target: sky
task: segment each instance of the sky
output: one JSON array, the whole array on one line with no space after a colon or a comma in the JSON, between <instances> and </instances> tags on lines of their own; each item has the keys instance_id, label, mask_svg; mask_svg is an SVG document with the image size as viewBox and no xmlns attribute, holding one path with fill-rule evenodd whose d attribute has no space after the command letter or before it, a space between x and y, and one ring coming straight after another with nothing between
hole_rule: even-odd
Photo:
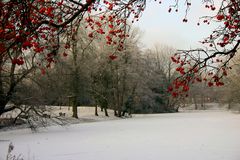
<instances>
[{"instance_id":1,"label":"sky","mask_svg":"<svg viewBox=\"0 0 240 160\"><path fill-rule=\"evenodd\" d=\"M220 24L214 23L209 24L211 25L204 24L202 23L199 27L197 24L199 20L199 17L203 16L217 14L213 12L206 9L204 4L202 4L202 0L198 0L193 2L190 10L188 13L188 23L183 23L182 21L184 17L186 7L182 3L177 13L173 9L171 13L168 12L169 4L174 4L174 0L170 0L168 1L163 1L161 5L154 1L147 2L147 7L139 21L134 23L134 27L135 26L141 29L142 35L142 40L141 40L143 48L151 48L157 45L165 45L173 47L177 49L187 49L194 48L202 46L199 41L203 40L204 38L210 35L214 28L215 28Z\"/></svg>"}]
</instances>

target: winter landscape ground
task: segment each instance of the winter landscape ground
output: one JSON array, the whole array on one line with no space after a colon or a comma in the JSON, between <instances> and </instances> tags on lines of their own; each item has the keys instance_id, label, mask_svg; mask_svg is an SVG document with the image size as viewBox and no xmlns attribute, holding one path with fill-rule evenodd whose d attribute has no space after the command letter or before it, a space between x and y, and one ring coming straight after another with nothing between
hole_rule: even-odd
<instances>
[{"instance_id":1,"label":"winter landscape ground","mask_svg":"<svg viewBox=\"0 0 240 160\"><path fill-rule=\"evenodd\" d=\"M140 115L134 115L133 118L97 122L76 124L63 127L59 126L54 126L43 129L36 133L32 133L30 130L26 129L0 132L0 160L5 160L8 147L10 140L14 145L14 155L20 155L27 160L105 160L240 160L240 143L239 139L240 131L240 118L239 114L221 110L212 110L210 111L196 111L166 114Z\"/></svg>"}]
</instances>

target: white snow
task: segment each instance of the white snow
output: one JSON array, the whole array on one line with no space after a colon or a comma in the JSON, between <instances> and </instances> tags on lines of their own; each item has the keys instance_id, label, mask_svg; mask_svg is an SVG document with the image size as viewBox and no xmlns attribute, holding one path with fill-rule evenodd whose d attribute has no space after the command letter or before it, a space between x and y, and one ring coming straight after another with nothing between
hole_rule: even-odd
<instances>
[{"instance_id":1,"label":"white snow","mask_svg":"<svg viewBox=\"0 0 240 160\"><path fill-rule=\"evenodd\" d=\"M10 140L14 145L14 155L22 154L25 160L115 160L240 160L240 142L239 138L240 132L240 115L231 113L226 111L202 111L198 112L180 113L166 114L144 115L134 115L133 118L126 119L76 124L65 127L54 126L43 129L36 133L32 133L31 131L26 129L9 131L5 132L0 132L0 160L5 160L8 145Z\"/></svg>"}]
</instances>

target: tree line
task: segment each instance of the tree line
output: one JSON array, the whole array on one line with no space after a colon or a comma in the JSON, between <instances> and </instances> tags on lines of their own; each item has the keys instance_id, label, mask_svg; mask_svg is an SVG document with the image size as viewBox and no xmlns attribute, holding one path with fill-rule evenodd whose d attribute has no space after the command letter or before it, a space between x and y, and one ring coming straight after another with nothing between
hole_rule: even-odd
<instances>
[{"instance_id":1,"label":"tree line","mask_svg":"<svg viewBox=\"0 0 240 160\"><path fill-rule=\"evenodd\" d=\"M105 111L105 115L108 116L107 108L114 110L115 116L123 117L126 112L131 113L152 113L175 112L178 105L178 99L174 99L168 91L168 87L177 75L173 64L170 59L171 54L175 51L173 48L165 46L150 49L143 51L140 46L140 34L138 29L134 28L130 31L130 36L127 40L124 51L117 52L113 46L107 46L102 43L102 37L100 36L92 40L89 39L86 31L83 27L79 27L79 30L75 33L73 42L68 51L62 54L51 68L43 70L39 69L26 76L15 89L13 98L10 100L15 104L20 105L35 105L36 107L40 105L73 106L73 117L78 118L77 111L77 107L82 106L99 106ZM99 115L96 110L95 115ZM23 70L25 67L21 66Z\"/></svg>"}]
</instances>

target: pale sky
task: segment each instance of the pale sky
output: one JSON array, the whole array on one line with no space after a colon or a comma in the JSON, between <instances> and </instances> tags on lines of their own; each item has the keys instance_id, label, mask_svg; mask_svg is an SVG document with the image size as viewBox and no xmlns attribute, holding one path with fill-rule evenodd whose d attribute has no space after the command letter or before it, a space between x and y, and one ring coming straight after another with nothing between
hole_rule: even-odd
<instances>
[{"instance_id":1,"label":"pale sky","mask_svg":"<svg viewBox=\"0 0 240 160\"><path fill-rule=\"evenodd\" d=\"M142 38L142 42L146 48L150 48L156 45L156 44L165 45L171 46L178 49L188 49L200 46L199 41L203 40L205 36L206 37L210 35L212 30L217 27L218 23L208 25L202 23L199 27L197 24L201 16L211 15L216 14L204 7L205 5L201 4L202 0L194 0L194 1L188 14L188 23L183 23L182 21L184 17L185 11L185 6L179 7L179 11L175 12L173 9L171 13L168 13L168 7L170 3L174 4L174 0L167 1L163 1L162 4L158 4L157 2L153 1L147 3L147 7L139 21L134 23L134 25L140 28L143 33Z\"/></svg>"}]
</instances>

